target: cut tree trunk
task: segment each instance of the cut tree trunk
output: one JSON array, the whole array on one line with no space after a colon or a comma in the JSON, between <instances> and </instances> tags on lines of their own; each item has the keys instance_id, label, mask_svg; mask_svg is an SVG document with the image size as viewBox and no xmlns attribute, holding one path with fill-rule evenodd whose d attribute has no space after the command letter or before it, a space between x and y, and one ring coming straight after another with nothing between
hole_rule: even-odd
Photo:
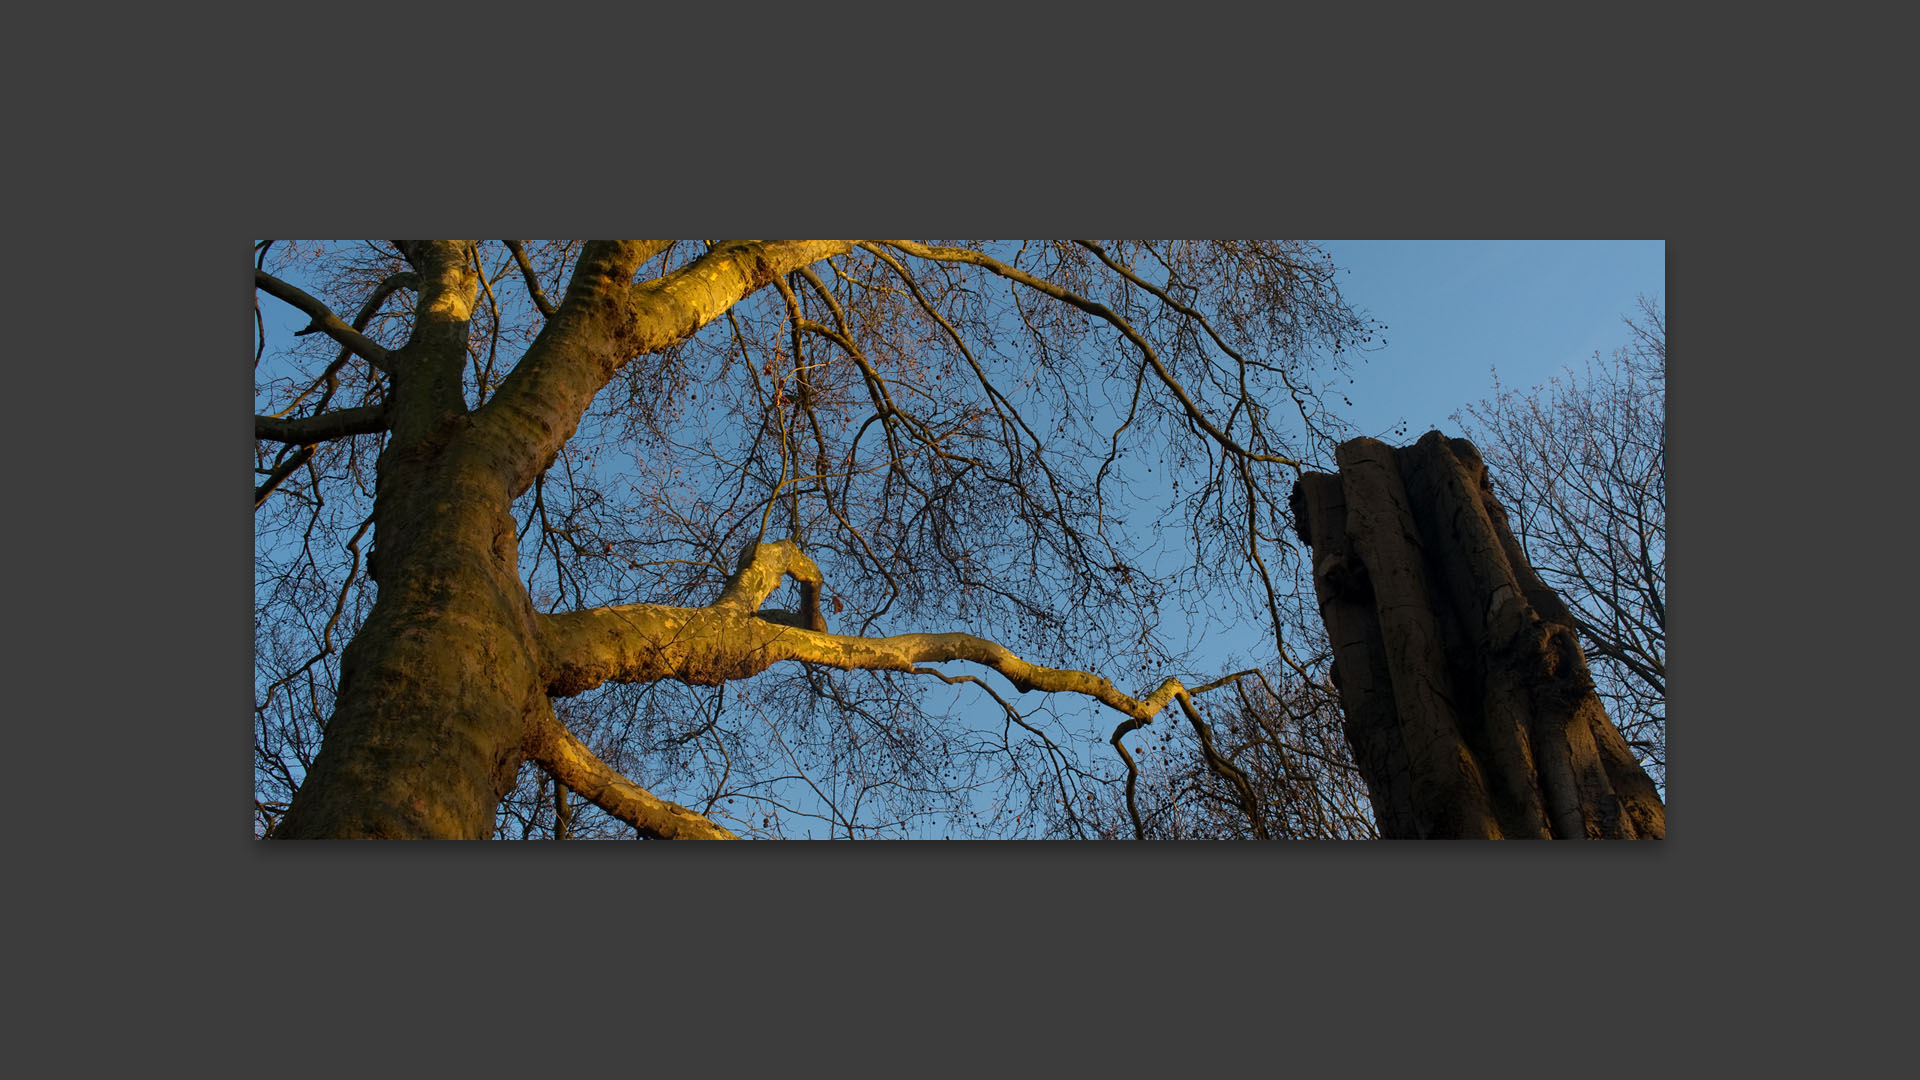
<instances>
[{"instance_id":1,"label":"cut tree trunk","mask_svg":"<svg viewBox=\"0 0 1920 1080\"><path fill-rule=\"evenodd\" d=\"M1291 504L1301 537L1312 550L1316 594L1333 649L1347 735L1358 766L1369 785L1382 836L1398 838L1665 838L1665 805L1599 701L1568 609L1532 570L1490 488L1486 466L1471 443L1435 432L1400 450L1371 439L1354 439L1337 448L1338 475L1306 473L1295 487Z\"/></svg>"}]
</instances>

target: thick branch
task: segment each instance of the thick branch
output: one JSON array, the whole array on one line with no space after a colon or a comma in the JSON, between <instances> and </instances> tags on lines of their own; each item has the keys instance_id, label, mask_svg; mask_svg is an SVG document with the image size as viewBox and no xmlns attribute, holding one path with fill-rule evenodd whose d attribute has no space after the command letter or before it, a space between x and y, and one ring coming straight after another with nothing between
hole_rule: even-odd
<instances>
[{"instance_id":1,"label":"thick branch","mask_svg":"<svg viewBox=\"0 0 1920 1080\"><path fill-rule=\"evenodd\" d=\"M634 285L630 276L661 242L591 242L584 250L563 302L478 418L515 462L511 491L522 492L571 436L592 399L623 365L640 355L663 350L691 336L751 293L793 269L850 249L849 241L738 241L719 245L688 266L650 282Z\"/></svg>"},{"instance_id":2,"label":"thick branch","mask_svg":"<svg viewBox=\"0 0 1920 1080\"><path fill-rule=\"evenodd\" d=\"M739 839L735 834L690 809L652 795L607 765L566 728L551 711L545 711L533 722L526 746L527 755L548 770L558 781L650 838L661 839Z\"/></svg>"},{"instance_id":3,"label":"thick branch","mask_svg":"<svg viewBox=\"0 0 1920 1080\"><path fill-rule=\"evenodd\" d=\"M1169 678L1144 698L1131 698L1096 673L1031 664L995 642L964 633L916 633L870 638L814 631L720 607L691 609L642 604L594 609L542 617L550 694L569 697L608 682L647 682L670 679L696 685L714 685L759 674L774 663L788 659L840 669L912 672L921 664L966 661L997 670L1020 691L1070 692L1090 697L1130 717L1145 720L1157 715L1182 687L1178 679Z\"/></svg>"},{"instance_id":4,"label":"thick branch","mask_svg":"<svg viewBox=\"0 0 1920 1080\"><path fill-rule=\"evenodd\" d=\"M323 332L382 371L390 371L390 352L363 335L338 317L323 302L300 289L256 268L256 288L301 310L311 318L308 327L295 333L301 335L316 332Z\"/></svg>"},{"instance_id":5,"label":"thick branch","mask_svg":"<svg viewBox=\"0 0 1920 1080\"><path fill-rule=\"evenodd\" d=\"M1143 723L1159 713L1184 688L1178 679L1169 677L1144 698L1132 698L1095 673L1030 664L994 641L962 633L918 633L871 638L829 633L770 620L756 611L783 574L818 579L818 570L789 540L757 546L714 605L695 609L636 603L539 617L549 692L557 697L578 694L609 681L626 682L679 681L696 685L714 685L759 674L776 662L790 660L847 670L914 672L920 664L965 661L997 670L1021 691L1080 693Z\"/></svg>"},{"instance_id":6,"label":"thick branch","mask_svg":"<svg viewBox=\"0 0 1920 1080\"><path fill-rule=\"evenodd\" d=\"M348 436L380 432L387 429L386 407L382 405L369 405L337 410L313 416L298 418L269 417L256 415L256 438L288 443L307 445Z\"/></svg>"},{"instance_id":7,"label":"thick branch","mask_svg":"<svg viewBox=\"0 0 1920 1080\"><path fill-rule=\"evenodd\" d=\"M741 553L735 574L730 577L715 605L783 624L823 632L828 629L818 601L823 580L816 564L789 539L771 544L749 544ZM800 585L802 607L800 612L760 611L761 606L777 587L782 576L792 576Z\"/></svg>"},{"instance_id":8,"label":"thick branch","mask_svg":"<svg viewBox=\"0 0 1920 1080\"><path fill-rule=\"evenodd\" d=\"M365 302L350 324L354 331L364 334L370 321L376 315L388 296L401 289L415 289L418 285L418 275L409 271L392 274L382 280ZM321 386L327 387L314 408L323 410L339 387L339 372L354 354L352 350L343 346L334 360L311 384L273 417L277 419L296 408ZM255 307L257 322L259 318L257 297ZM260 345L264 350L264 336Z\"/></svg>"}]
</instances>

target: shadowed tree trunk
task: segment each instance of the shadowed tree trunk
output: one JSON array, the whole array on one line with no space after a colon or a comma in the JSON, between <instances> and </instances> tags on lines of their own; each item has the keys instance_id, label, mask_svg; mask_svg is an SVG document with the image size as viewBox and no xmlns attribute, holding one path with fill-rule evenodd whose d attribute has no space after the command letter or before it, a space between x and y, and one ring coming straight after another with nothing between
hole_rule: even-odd
<instances>
[{"instance_id":1,"label":"shadowed tree trunk","mask_svg":"<svg viewBox=\"0 0 1920 1080\"><path fill-rule=\"evenodd\" d=\"M1490 489L1486 468L1471 443L1433 432L1406 449L1363 438L1344 443L1336 453L1340 474L1306 473L1295 487L1292 505L1301 537L1312 549L1316 593L1333 648L1348 738L1372 794L1382 836L1402 838L1664 838L1665 806L1598 699L1568 609L1531 569Z\"/></svg>"}]
</instances>

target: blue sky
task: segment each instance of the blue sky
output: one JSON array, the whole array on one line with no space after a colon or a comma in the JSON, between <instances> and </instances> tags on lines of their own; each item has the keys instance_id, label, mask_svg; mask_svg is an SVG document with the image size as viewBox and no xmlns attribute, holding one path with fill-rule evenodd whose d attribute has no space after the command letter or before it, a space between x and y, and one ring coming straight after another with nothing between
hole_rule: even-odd
<instances>
[{"instance_id":1,"label":"blue sky","mask_svg":"<svg viewBox=\"0 0 1920 1080\"><path fill-rule=\"evenodd\" d=\"M1345 240L1325 242L1341 272L1339 283L1346 300L1387 324L1386 347L1368 354L1344 390L1354 407L1340 411L1368 434L1382 435L1404 418L1409 425L1405 443L1436 427L1453 436L1460 433L1448 416L1492 394L1494 366L1506 387L1527 390L1598 353L1607 356L1630 340L1622 316L1636 313L1639 294L1665 299L1665 241L1411 241Z\"/></svg>"},{"instance_id":2,"label":"blue sky","mask_svg":"<svg viewBox=\"0 0 1920 1080\"><path fill-rule=\"evenodd\" d=\"M1353 402L1345 408L1336 396L1328 403L1362 431L1401 445L1436 427L1453 436L1461 433L1449 416L1492 393L1494 367L1506 387L1525 391L1599 353L1605 357L1630 339L1621 318L1636 311L1639 294L1665 299L1665 242L1657 241L1344 241L1324 242L1340 272L1339 285L1349 303L1386 325L1384 346L1355 358L1352 384L1333 388ZM269 334L277 338L305 324L306 319L274 300L261 301ZM1112 715L1071 702L1055 702L1048 711L1086 714L1081 722L1100 732L1112 731ZM1202 650L1201 659L1225 663L1237 634L1217 634ZM975 710L991 727L999 724L997 708ZM929 700L943 702L966 692L937 690ZM1408 425L1405 436L1390 433L1404 419Z\"/></svg>"}]
</instances>

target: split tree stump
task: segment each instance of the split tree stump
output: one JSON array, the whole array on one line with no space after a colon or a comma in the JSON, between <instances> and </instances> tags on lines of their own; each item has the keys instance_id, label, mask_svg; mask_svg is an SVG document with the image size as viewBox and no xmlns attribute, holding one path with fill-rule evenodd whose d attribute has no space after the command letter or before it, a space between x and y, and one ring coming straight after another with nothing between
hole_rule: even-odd
<instances>
[{"instance_id":1,"label":"split tree stump","mask_svg":"<svg viewBox=\"0 0 1920 1080\"><path fill-rule=\"evenodd\" d=\"M1665 807L1597 696L1569 610L1534 572L1510 530L1506 513L1493 496L1484 462L1471 443L1434 432L1399 450L1373 439L1354 439L1337 448L1338 475L1305 473L1290 502L1301 538L1312 550L1315 591L1333 649L1347 737L1370 789L1382 836L1402 838L1665 838Z\"/></svg>"}]
</instances>

